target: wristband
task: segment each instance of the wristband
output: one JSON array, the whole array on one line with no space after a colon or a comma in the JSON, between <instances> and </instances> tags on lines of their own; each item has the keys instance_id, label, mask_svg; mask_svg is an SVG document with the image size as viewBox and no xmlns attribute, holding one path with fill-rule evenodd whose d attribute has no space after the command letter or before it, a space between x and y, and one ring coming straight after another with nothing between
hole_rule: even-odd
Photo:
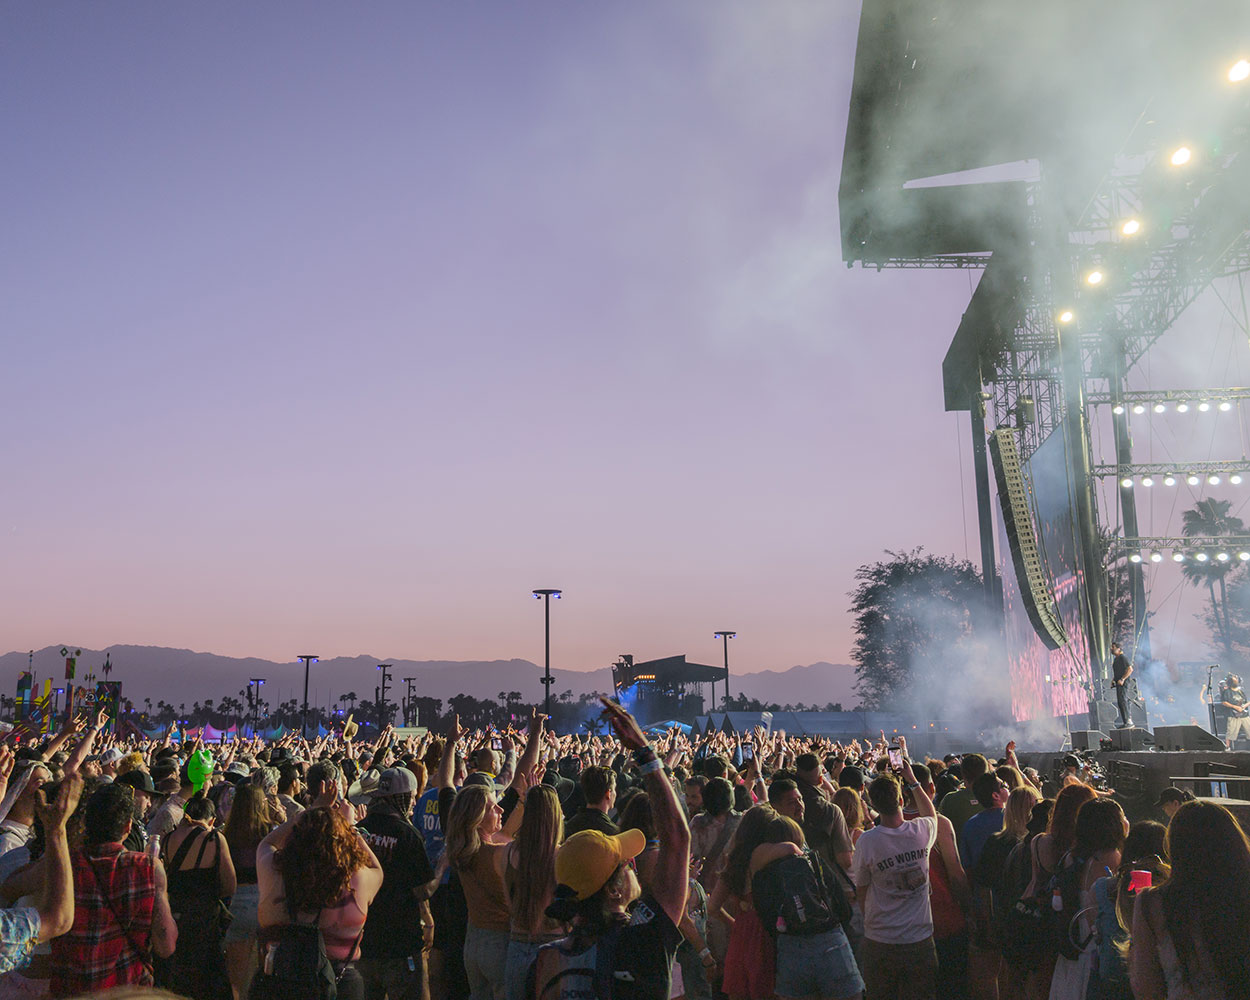
<instances>
[{"instance_id":1,"label":"wristband","mask_svg":"<svg viewBox=\"0 0 1250 1000\"><path fill-rule=\"evenodd\" d=\"M906 787L910 790L914 790L920 788L921 786L919 782L913 783L908 783Z\"/></svg>"},{"instance_id":2,"label":"wristband","mask_svg":"<svg viewBox=\"0 0 1250 1000\"><path fill-rule=\"evenodd\" d=\"M643 776L660 771L664 765L658 758L655 758L639 767L639 774Z\"/></svg>"},{"instance_id":3,"label":"wristband","mask_svg":"<svg viewBox=\"0 0 1250 1000\"><path fill-rule=\"evenodd\" d=\"M633 751L633 758L636 764L641 766L649 763L657 759L656 751L648 744Z\"/></svg>"}]
</instances>

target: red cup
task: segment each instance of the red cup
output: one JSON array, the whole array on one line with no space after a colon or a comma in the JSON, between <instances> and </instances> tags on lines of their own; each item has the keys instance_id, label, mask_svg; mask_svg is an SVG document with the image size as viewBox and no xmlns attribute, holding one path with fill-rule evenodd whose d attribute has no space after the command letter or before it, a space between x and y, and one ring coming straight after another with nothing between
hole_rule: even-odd
<instances>
[{"instance_id":1,"label":"red cup","mask_svg":"<svg viewBox=\"0 0 1250 1000\"><path fill-rule=\"evenodd\" d=\"M1128 887L1129 894L1135 893L1144 888L1150 888L1152 885L1152 874L1150 871L1136 870L1130 871L1130 881Z\"/></svg>"}]
</instances>

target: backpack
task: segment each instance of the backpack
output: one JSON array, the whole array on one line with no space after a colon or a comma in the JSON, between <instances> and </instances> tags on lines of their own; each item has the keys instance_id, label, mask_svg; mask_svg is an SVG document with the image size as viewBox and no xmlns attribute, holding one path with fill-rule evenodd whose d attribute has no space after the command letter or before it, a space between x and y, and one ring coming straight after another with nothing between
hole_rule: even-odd
<instances>
[{"instance_id":1,"label":"backpack","mask_svg":"<svg viewBox=\"0 0 1250 1000\"><path fill-rule=\"evenodd\" d=\"M582 960L582 964L567 964L548 980L541 997L537 995L536 977L539 961L537 956L527 971L525 995L528 1000L546 1000L553 995L551 991L555 988L554 996L559 997L563 989L563 981L567 979L587 980L590 993L599 1000L611 1000L616 948L620 933L625 924L619 922L612 929L601 935L589 949L574 958ZM562 960L568 961L558 947L561 942L554 942L540 947L540 953L553 951L561 955ZM585 996L587 991L583 989L574 991Z\"/></svg>"},{"instance_id":2,"label":"backpack","mask_svg":"<svg viewBox=\"0 0 1250 1000\"><path fill-rule=\"evenodd\" d=\"M763 925L768 932L807 936L826 932L850 922L852 916L850 904L845 895L835 883L827 862L806 848L801 854L782 858L769 864L755 873L751 883L753 903Z\"/></svg>"},{"instance_id":3,"label":"backpack","mask_svg":"<svg viewBox=\"0 0 1250 1000\"><path fill-rule=\"evenodd\" d=\"M262 949L263 965L254 975L248 1000L337 1000L337 979L325 950L322 932L316 924L292 924L280 928L275 939Z\"/></svg>"},{"instance_id":4,"label":"backpack","mask_svg":"<svg viewBox=\"0 0 1250 1000\"><path fill-rule=\"evenodd\" d=\"M1080 882L1087 859L1068 852L1044 887L1033 895L1020 898L1003 916L1002 953L1010 963L1032 967L1041 965L1060 956L1076 961L1090 941L1089 935L1081 942L1074 938L1073 927L1080 912Z\"/></svg>"}]
</instances>

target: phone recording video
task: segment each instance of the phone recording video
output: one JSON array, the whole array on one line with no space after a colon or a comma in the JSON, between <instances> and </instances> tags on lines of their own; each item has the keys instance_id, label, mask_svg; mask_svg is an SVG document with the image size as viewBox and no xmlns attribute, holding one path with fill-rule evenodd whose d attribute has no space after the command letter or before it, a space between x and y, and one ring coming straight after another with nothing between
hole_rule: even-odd
<instances>
[{"instance_id":1,"label":"phone recording video","mask_svg":"<svg viewBox=\"0 0 1250 1000\"><path fill-rule=\"evenodd\" d=\"M894 770L901 770L903 763L902 752L900 747L896 746L889 746L887 753L890 768Z\"/></svg>"}]
</instances>

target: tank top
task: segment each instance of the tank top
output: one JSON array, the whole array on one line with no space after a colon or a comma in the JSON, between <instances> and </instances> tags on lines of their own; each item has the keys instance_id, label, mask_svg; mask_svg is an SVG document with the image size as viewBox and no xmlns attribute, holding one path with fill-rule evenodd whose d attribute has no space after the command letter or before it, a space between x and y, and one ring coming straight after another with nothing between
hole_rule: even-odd
<instances>
[{"instance_id":1,"label":"tank top","mask_svg":"<svg viewBox=\"0 0 1250 1000\"><path fill-rule=\"evenodd\" d=\"M930 881L930 902L934 931L934 938L940 940L956 935L964 931L966 927L966 920L951 888L949 875L944 860L939 852L931 850L929 875Z\"/></svg>"},{"instance_id":2,"label":"tank top","mask_svg":"<svg viewBox=\"0 0 1250 1000\"><path fill-rule=\"evenodd\" d=\"M495 861L497 852L506 850L507 845L495 845L483 843L469 863L458 867L466 901L469 925L477 929L507 932L511 926L503 880L500 876Z\"/></svg>"}]
</instances>

